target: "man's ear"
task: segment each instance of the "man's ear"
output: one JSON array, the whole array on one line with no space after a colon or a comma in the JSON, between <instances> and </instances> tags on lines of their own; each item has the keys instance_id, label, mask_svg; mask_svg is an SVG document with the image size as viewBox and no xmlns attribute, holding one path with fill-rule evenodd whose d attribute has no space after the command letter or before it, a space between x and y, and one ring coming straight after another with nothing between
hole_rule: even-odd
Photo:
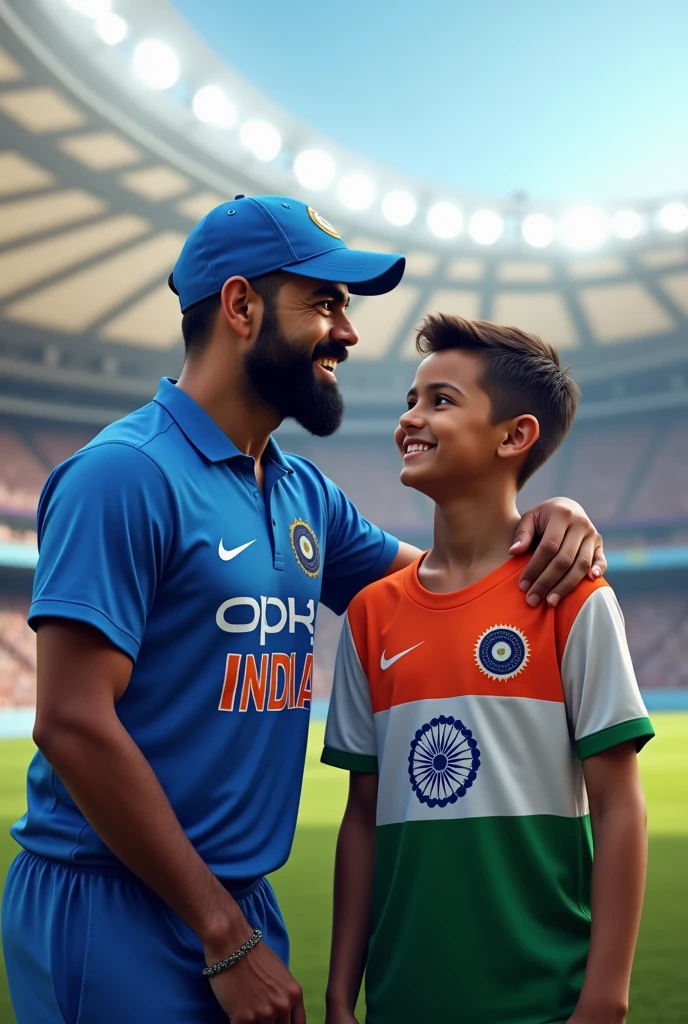
<instances>
[{"instance_id":1,"label":"man's ear","mask_svg":"<svg viewBox=\"0 0 688 1024\"><path fill-rule=\"evenodd\" d=\"M221 293L221 308L223 317L232 331L246 341L254 340L259 331L262 318L264 305L262 300L253 289L245 278L238 276L230 277L224 284Z\"/></svg>"},{"instance_id":2,"label":"man's ear","mask_svg":"<svg viewBox=\"0 0 688 1024\"><path fill-rule=\"evenodd\" d=\"M497 450L497 455L502 458L511 458L525 456L539 438L539 423L536 417L530 414L524 414L513 419L505 424L507 432L502 439Z\"/></svg>"}]
</instances>

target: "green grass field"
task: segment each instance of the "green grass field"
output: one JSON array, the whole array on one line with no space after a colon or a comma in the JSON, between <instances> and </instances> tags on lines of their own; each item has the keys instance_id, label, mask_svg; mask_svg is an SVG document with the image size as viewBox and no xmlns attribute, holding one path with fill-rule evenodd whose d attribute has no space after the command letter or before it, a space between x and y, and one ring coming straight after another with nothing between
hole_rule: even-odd
<instances>
[{"instance_id":1,"label":"green grass field","mask_svg":"<svg viewBox=\"0 0 688 1024\"><path fill-rule=\"evenodd\" d=\"M629 1021L633 1024L687 1024L688 1014L688 714L653 715L657 736L640 757L649 812L650 842L650 865L645 909L635 965ZM332 866L337 827L345 799L347 774L318 764L324 727L318 722L312 728L299 826L290 863L273 877L292 938L292 970L305 989L309 1024L321 1024L329 939ZM25 768L33 750L30 741L15 740L0 742L0 883L17 848L7 833L9 824L24 811ZM0 1024L14 1024L4 973L0 974Z\"/></svg>"}]
</instances>

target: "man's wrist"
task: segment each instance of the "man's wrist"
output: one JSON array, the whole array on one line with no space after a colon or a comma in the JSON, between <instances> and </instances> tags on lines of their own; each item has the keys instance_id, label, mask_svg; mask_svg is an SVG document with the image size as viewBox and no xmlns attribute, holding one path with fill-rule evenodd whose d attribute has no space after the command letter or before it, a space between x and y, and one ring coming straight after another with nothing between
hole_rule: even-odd
<instances>
[{"instance_id":1,"label":"man's wrist","mask_svg":"<svg viewBox=\"0 0 688 1024\"><path fill-rule=\"evenodd\" d=\"M204 923L198 934L203 946L206 962L210 965L229 956L250 939L254 929L247 921L236 903L232 900L231 904L222 908Z\"/></svg>"}]
</instances>

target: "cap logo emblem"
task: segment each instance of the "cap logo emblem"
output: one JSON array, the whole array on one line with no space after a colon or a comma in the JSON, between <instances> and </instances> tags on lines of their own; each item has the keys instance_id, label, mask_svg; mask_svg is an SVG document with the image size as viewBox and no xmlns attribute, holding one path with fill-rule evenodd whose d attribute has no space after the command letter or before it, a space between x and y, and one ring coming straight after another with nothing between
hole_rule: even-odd
<instances>
[{"instance_id":1,"label":"cap logo emblem","mask_svg":"<svg viewBox=\"0 0 688 1024\"><path fill-rule=\"evenodd\" d=\"M319 213L309 206L307 209L308 214L311 219L322 231L335 238L340 238L338 231L321 215Z\"/></svg>"}]
</instances>

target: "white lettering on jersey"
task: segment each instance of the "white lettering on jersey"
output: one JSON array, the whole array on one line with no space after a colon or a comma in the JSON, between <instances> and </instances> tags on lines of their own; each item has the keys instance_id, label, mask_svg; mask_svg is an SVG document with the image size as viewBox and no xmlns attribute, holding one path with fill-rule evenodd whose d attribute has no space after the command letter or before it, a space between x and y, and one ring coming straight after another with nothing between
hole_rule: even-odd
<instances>
[{"instance_id":1,"label":"white lettering on jersey","mask_svg":"<svg viewBox=\"0 0 688 1024\"><path fill-rule=\"evenodd\" d=\"M295 633L297 625L305 626L312 637L314 633L315 610L314 599L309 599L306 603L306 614L299 614L296 610L296 600L291 597L287 599L287 606L279 598L260 595L260 602L249 596L231 598L221 604L216 613L216 624L223 630L230 633L247 633L259 629L260 633L260 646L265 646L266 635L281 633L286 627L289 633ZM232 622L231 609L238 607L250 608L252 616L249 622ZM274 621L268 622L268 608L276 610L270 611L269 616Z\"/></svg>"}]
</instances>

